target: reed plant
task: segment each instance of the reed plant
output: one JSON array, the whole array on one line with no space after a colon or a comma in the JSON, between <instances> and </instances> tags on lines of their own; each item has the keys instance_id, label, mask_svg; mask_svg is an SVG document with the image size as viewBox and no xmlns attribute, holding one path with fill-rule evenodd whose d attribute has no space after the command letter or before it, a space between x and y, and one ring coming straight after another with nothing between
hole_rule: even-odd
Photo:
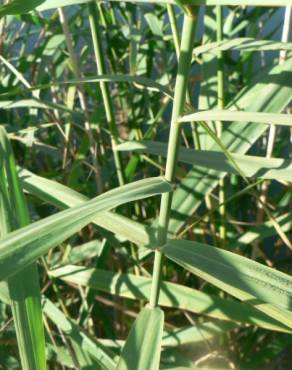
<instances>
[{"instance_id":1,"label":"reed plant","mask_svg":"<svg viewBox=\"0 0 292 370\"><path fill-rule=\"evenodd\" d=\"M155 1L29 0L11 0L0 5L0 118L0 267L1 368L30 370L59 369L153 370L164 369L288 369L291 362L292 335L291 220L291 188L292 174L291 147L292 45L289 41L292 0L165 0Z\"/></svg>"}]
</instances>

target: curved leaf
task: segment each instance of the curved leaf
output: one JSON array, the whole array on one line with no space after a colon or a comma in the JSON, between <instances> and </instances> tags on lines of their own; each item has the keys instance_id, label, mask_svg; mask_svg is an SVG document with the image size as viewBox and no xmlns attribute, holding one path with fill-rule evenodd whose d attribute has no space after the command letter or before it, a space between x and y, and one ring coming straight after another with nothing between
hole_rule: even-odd
<instances>
[{"instance_id":1,"label":"curved leaf","mask_svg":"<svg viewBox=\"0 0 292 370\"><path fill-rule=\"evenodd\" d=\"M0 9L0 17L2 17L8 15L15 15L27 13L33 10L42 4L46 0L13 0L6 4L1 6Z\"/></svg>"},{"instance_id":2,"label":"curved leaf","mask_svg":"<svg viewBox=\"0 0 292 370\"><path fill-rule=\"evenodd\" d=\"M159 304L166 307L171 307L189 311L198 314L205 315L222 320L234 321L240 323L249 324L272 330L287 331L287 327L273 319L260 312L251 306L222 298L214 295L210 295L198 290L170 282L163 281L161 285L161 290L159 300ZM50 271L50 275L56 278L60 278L70 284L74 284L84 286L88 286L94 289L112 294L121 297L146 301L150 295L151 283L151 279L145 277L128 274L121 274L99 269L89 268L78 266L69 265Z\"/></svg>"},{"instance_id":3,"label":"curved leaf","mask_svg":"<svg viewBox=\"0 0 292 370\"><path fill-rule=\"evenodd\" d=\"M23 187L26 191L44 201L61 209L74 207L82 204L89 200L87 197L60 183L38 176L27 170L21 169L19 174ZM152 246L156 244L155 230L149 227L137 222L117 213L107 211L92 218L91 222L105 229L114 233L120 237L130 241L140 246Z\"/></svg>"},{"instance_id":4,"label":"curved leaf","mask_svg":"<svg viewBox=\"0 0 292 370\"><path fill-rule=\"evenodd\" d=\"M284 50L292 50L292 43L278 42L271 40L260 40L255 38L244 37L240 38L234 38L231 40L227 40L216 42L211 42L195 48L192 55L197 56L204 53L216 53L219 51L235 50L244 51L261 51Z\"/></svg>"},{"instance_id":5,"label":"curved leaf","mask_svg":"<svg viewBox=\"0 0 292 370\"><path fill-rule=\"evenodd\" d=\"M11 233L0 240L0 280L4 279L14 274L36 260L51 248L59 244L91 222L97 213L114 208L121 204L155 195L165 192L169 192L173 187L162 178L149 178L149 179L138 181L115 189L101 195L81 205L58 213Z\"/></svg>"},{"instance_id":6,"label":"curved leaf","mask_svg":"<svg viewBox=\"0 0 292 370\"><path fill-rule=\"evenodd\" d=\"M173 260L190 271L232 295L252 305L256 308L291 327L292 323L292 316L291 312L292 304L292 277L279 271L265 266L254 261L231 252L206 245L194 242L178 240L169 240L163 250L169 258Z\"/></svg>"},{"instance_id":7,"label":"curved leaf","mask_svg":"<svg viewBox=\"0 0 292 370\"><path fill-rule=\"evenodd\" d=\"M292 126L292 115L288 114L277 114L261 112L234 111L229 110L208 110L204 111L200 111L186 115L182 116L179 120L180 123L187 122L210 121L217 121L242 122L255 122L269 124L289 126Z\"/></svg>"},{"instance_id":8,"label":"curved leaf","mask_svg":"<svg viewBox=\"0 0 292 370\"><path fill-rule=\"evenodd\" d=\"M264 157L243 155L235 153L231 153L233 160L242 171L246 177L253 177L265 179L272 179L288 181L292 181L292 161L288 159L276 158L268 158ZM196 150L180 147L178 157L178 161L196 166L200 166L218 171L235 174L239 174L237 168L235 168L233 164L225 155L226 154L216 151L200 150ZM164 143L145 140L136 142L134 141L124 143L117 146L116 149L122 151L139 151L161 156L166 157L167 153L167 144Z\"/></svg>"}]
</instances>

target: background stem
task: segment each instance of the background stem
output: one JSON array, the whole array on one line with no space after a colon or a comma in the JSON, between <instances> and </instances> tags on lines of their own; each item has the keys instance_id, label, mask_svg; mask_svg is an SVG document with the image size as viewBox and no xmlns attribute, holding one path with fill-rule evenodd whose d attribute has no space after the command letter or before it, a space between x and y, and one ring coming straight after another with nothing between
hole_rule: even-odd
<instances>
[{"instance_id":1,"label":"background stem","mask_svg":"<svg viewBox=\"0 0 292 370\"><path fill-rule=\"evenodd\" d=\"M220 239L223 246L225 244L226 236L226 218L225 195L225 182L223 177L219 183L219 204L222 204L219 209L220 216L220 224L219 231ZM218 58L218 64L217 79L218 83L217 90L217 106L219 110L223 110L225 105L224 100L224 61L223 52L219 50L217 60ZM223 6L216 6L216 12L217 34L217 43L223 40ZM223 127L222 122L218 122L218 134L219 140L222 135Z\"/></svg>"},{"instance_id":2,"label":"background stem","mask_svg":"<svg viewBox=\"0 0 292 370\"><path fill-rule=\"evenodd\" d=\"M107 122L109 127L111 138L112 147L119 185L125 185L125 178L122 163L121 157L119 152L115 150L115 147L118 143L119 135L115 118L113 106L108 86L105 82L100 82L100 86L102 94L103 102L105 110ZM91 3L88 5L89 13L89 19L91 32L95 55L98 74L106 74L106 67L102 49L101 32L98 21L99 15L97 6L95 3Z\"/></svg>"},{"instance_id":3,"label":"background stem","mask_svg":"<svg viewBox=\"0 0 292 370\"><path fill-rule=\"evenodd\" d=\"M80 83L78 86L78 95L81 107L84 113L85 119L84 125L89 139L90 145L90 151L92 159L92 163L94 168L97 191L98 194L102 193L103 189L103 186L100 173L100 167L97 158L97 145L94 139L90 122L90 118L88 108L87 100L84 91L83 87ZM77 56L74 49L73 42L66 16L62 7L58 9L59 14L60 22L62 26L65 37L66 43L73 72L75 78L79 79L82 77Z\"/></svg>"}]
</instances>

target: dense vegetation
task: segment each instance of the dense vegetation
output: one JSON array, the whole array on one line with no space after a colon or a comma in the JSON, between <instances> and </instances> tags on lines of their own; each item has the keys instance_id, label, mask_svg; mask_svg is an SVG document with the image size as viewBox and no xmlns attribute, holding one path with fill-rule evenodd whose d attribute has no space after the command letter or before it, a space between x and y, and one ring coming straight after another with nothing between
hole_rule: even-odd
<instances>
[{"instance_id":1,"label":"dense vegetation","mask_svg":"<svg viewBox=\"0 0 292 370\"><path fill-rule=\"evenodd\" d=\"M292 173L291 148L292 45L289 41L292 0L210 0L103 2L84 0L12 0L2 2L0 9L0 303L0 369L64 369L154 370L165 369L290 369L292 359L292 319L291 190Z\"/></svg>"}]
</instances>

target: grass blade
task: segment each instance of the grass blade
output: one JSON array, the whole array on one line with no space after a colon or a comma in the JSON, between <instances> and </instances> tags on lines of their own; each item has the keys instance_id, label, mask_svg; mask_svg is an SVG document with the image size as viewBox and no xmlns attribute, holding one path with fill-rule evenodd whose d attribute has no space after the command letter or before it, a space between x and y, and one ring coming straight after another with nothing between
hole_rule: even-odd
<instances>
[{"instance_id":1,"label":"grass blade","mask_svg":"<svg viewBox=\"0 0 292 370\"><path fill-rule=\"evenodd\" d=\"M292 50L292 44L284 42L276 42L269 40L259 40L254 38L244 37L239 38L234 38L231 40L227 40L216 42L211 42L198 47L193 50L193 55L196 56L206 53L217 53L218 51L237 50L244 52L251 51L263 51L284 50L288 51Z\"/></svg>"},{"instance_id":2,"label":"grass blade","mask_svg":"<svg viewBox=\"0 0 292 370\"><path fill-rule=\"evenodd\" d=\"M82 204L89 200L87 197L59 183L36 175L26 170L22 169L19 174L24 189L35 196L56 207L62 209L74 207ZM94 217L93 217L91 222L106 229L114 233L120 237L130 241L140 246L152 246L156 244L155 230L131 219L113 212L108 211Z\"/></svg>"},{"instance_id":3,"label":"grass blade","mask_svg":"<svg viewBox=\"0 0 292 370\"><path fill-rule=\"evenodd\" d=\"M62 211L55 215L51 216L11 233L6 237L2 238L0 242L0 262L1 266L0 279L4 279L14 274L36 260L50 249L68 238L88 224L100 212L114 208L121 204L155 195L165 191L170 191L173 187L162 178L149 178L149 179L138 181L103 194L86 203L68 210Z\"/></svg>"},{"instance_id":4,"label":"grass blade","mask_svg":"<svg viewBox=\"0 0 292 370\"><path fill-rule=\"evenodd\" d=\"M6 4L1 6L0 9L0 17L2 17L8 15L14 15L23 14L33 10L37 7L41 5L46 0L14 0Z\"/></svg>"},{"instance_id":5,"label":"grass blade","mask_svg":"<svg viewBox=\"0 0 292 370\"><path fill-rule=\"evenodd\" d=\"M292 126L292 116L288 114L277 114L261 112L234 111L223 110L210 110L206 111L201 111L182 116L179 121L182 123L185 122L211 121L216 121L216 120L232 122L254 122L263 123L271 125L272 124L277 125Z\"/></svg>"},{"instance_id":6,"label":"grass blade","mask_svg":"<svg viewBox=\"0 0 292 370\"><path fill-rule=\"evenodd\" d=\"M161 344L162 340L164 317L163 311L159 307L153 308L145 307L139 314L139 315L131 329L117 366L117 370L158 370L159 368Z\"/></svg>"},{"instance_id":7,"label":"grass blade","mask_svg":"<svg viewBox=\"0 0 292 370\"><path fill-rule=\"evenodd\" d=\"M249 305L226 299L213 295L207 294L201 291L181 285L163 281L161 284L161 290L159 302L160 306L176 308L218 319L253 325L271 330L288 331L287 327ZM61 279L70 284L75 284L78 286L88 286L95 290L102 291L120 297L145 301L149 295L151 286L151 279L130 274L124 274L116 273L100 269L89 268L78 266L69 265L50 271L52 277Z\"/></svg>"},{"instance_id":8,"label":"grass blade","mask_svg":"<svg viewBox=\"0 0 292 370\"><path fill-rule=\"evenodd\" d=\"M113 358L113 354L108 352L105 348L90 336L81 328L71 320L66 317L49 299L45 299L43 303L43 310L46 316L67 336L78 346L83 350L89 354L96 362L104 368L108 370L113 370L116 368L116 364Z\"/></svg>"},{"instance_id":9,"label":"grass blade","mask_svg":"<svg viewBox=\"0 0 292 370\"><path fill-rule=\"evenodd\" d=\"M217 248L194 242L186 241L170 240L164 248L166 255L190 271L239 299L243 300L266 313L277 320L281 321L289 327L292 323L292 316L290 311L292 306L292 278L288 275L236 254L223 250Z\"/></svg>"},{"instance_id":10,"label":"grass blade","mask_svg":"<svg viewBox=\"0 0 292 370\"><path fill-rule=\"evenodd\" d=\"M45 370L46 366L45 343L40 295L39 279L36 265L32 264L8 279L7 284L12 307L13 317L17 338L18 345L23 369L32 370ZM1 156L0 182L1 233L2 238L11 231L28 225L30 221L26 203L17 174L14 158L10 144L4 129L0 126L0 158Z\"/></svg>"},{"instance_id":11,"label":"grass blade","mask_svg":"<svg viewBox=\"0 0 292 370\"><path fill-rule=\"evenodd\" d=\"M290 159L274 158L268 158L264 157L243 155L235 153L230 153L233 159L247 177L253 177L267 179L273 179L287 181L292 181L292 163ZM178 161L196 166L202 167L222 172L231 173L240 175L237 169L225 154L217 151L200 150L196 150L180 147L179 152ZM167 144L159 142L150 141L146 140L137 142L133 141L124 143L117 146L117 150L126 151L134 151L143 152L160 156L166 157L167 153Z\"/></svg>"}]
</instances>

